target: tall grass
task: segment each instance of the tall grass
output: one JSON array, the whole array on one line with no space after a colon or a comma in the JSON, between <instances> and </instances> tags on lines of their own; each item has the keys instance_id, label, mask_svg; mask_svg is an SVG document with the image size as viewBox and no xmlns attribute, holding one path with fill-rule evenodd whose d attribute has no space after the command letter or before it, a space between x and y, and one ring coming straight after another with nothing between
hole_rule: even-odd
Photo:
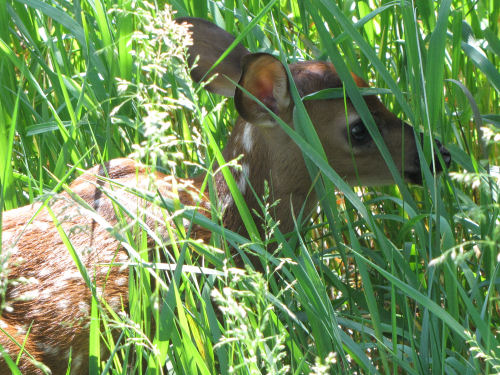
<instances>
[{"instance_id":1,"label":"tall grass","mask_svg":"<svg viewBox=\"0 0 500 375\"><path fill-rule=\"evenodd\" d=\"M430 160L433 136L439 137L453 155L451 170L438 178L426 168L423 187L405 185L400 180L393 186L369 189L348 187L324 160L317 137L297 97L293 138L302 150L312 173L321 175L316 188L322 198L321 209L312 222L297 223L296 235L286 239L269 216L269 198L261 213L268 237L250 241L223 229L217 221L197 216L196 220L214 232L211 245L192 241L181 225L169 227L179 241L168 245L171 268L158 262L168 246L161 243L142 260L159 263L153 271L145 266L134 266L130 290L130 311L116 315L94 301L91 336L90 359L92 372L127 373L224 374L378 373L387 374L487 374L500 372L499 246L500 242L498 141L499 137L500 44L499 33L500 0L421 2L377 1L223 1L166 1L180 15L208 18L237 36L253 21L258 24L244 35L243 42L251 51L277 51L288 61L317 58L333 61L348 94L367 126L372 129L373 121L349 73L353 71L376 87L389 89L392 94L381 97L389 108L425 133L421 160ZM193 86L185 68L185 40L168 31L168 19L158 6L138 1L0 1L0 58L0 211L27 204L54 191L68 178L69 165L83 168L130 153L181 178L211 169L237 115L232 105ZM227 254L231 244L280 266L265 275L235 268ZM128 232L130 246L139 251L147 249L145 240ZM392 162L379 134L374 136L390 166ZM272 255L264 251L273 240L281 245ZM112 359L100 358L100 347L107 345ZM206 182L216 205L210 178ZM121 335L111 335L111 329L118 327Z\"/></svg>"}]
</instances>

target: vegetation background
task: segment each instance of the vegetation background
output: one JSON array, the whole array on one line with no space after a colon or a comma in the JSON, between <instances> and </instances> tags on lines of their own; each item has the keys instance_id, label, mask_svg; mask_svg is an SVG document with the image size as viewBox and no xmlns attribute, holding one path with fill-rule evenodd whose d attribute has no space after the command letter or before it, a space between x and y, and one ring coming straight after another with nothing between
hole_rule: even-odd
<instances>
[{"instance_id":1,"label":"vegetation background","mask_svg":"<svg viewBox=\"0 0 500 375\"><path fill-rule=\"evenodd\" d=\"M388 1L176 0L163 2L87 0L72 1L0 0L0 212L50 197L77 175L75 167L83 169L110 159L130 154L167 172L184 178L208 170L207 189L211 189L211 164L223 146L237 115L231 102L203 91L191 82L185 62L186 36L171 23L172 13L207 18L238 37L252 51L278 51L285 60L330 59L344 78L349 69L378 87L391 90L381 97L388 107L425 133L423 158L432 135L439 137L452 153L453 165L440 178L425 170L423 187L399 185L377 188L345 188L317 154L306 154L321 172L324 191L329 192L313 220L298 224L296 236L265 257L266 246L282 237L269 216L269 200L261 213L268 237L253 243L223 231L214 211L212 244L203 244L188 238L180 225L171 228L180 240L170 244L173 268L149 270L136 258L130 283L130 312L116 315L95 300L89 359L92 373L247 374L500 374L499 244L500 240L498 142L500 138L499 92L500 88L499 0ZM264 276L251 270L236 270L227 255L229 244L260 255L270 271ZM168 244L158 243L156 252L141 252L153 262ZM137 251L145 250L145 243L127 238ZM112 353L111 359L99 357L103 345ZM110 334L112 328L121 330L118 339ZM346 78L346 91L354 90ZM224 310L219 323L217 308Z\"/></svg>"}]
</instances>

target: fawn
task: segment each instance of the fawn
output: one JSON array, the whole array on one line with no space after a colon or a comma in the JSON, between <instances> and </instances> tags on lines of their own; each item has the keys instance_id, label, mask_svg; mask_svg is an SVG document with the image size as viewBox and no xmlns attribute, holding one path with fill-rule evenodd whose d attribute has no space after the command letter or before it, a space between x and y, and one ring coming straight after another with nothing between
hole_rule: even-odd
<instances>
[{"instance_id":1,"label":"fawn","mask_svg":"<svg viewBox=\"0 0 500 375\"><path fill-rule=\"evenodd\" d=\"M63 193L53 199L49 209L44 208L32 219L40 207L40 203L5 212L3 218L2 251L8 254L8 274L9 284L0 321L0 342L6 354L15 360L24 344L19 366L23 374L38 374L43 372L34 365L34 360L42 362L56 375L66 371L70 348L72 355L72 374L88 373L89 321L91 293L60 234L63 229L83 263L99 297L103 297L113 309L119 310L128 303L128 267L108 266L114 263L128 264L128 253L101 222L95 220L94 212L112 226L118 223L112 201L101 189L110 187L110 180L121 185L113 189L114 196L132 211L139 206L150 213L145 219L147 225L155 226L153 205L128 192L125 187L147 189L151 171L129 159L114 159L102 166L92 167L70 185L71 194ZM223 154L226 161L242 154L241 169L231 171L251 212L259 208L256 196L263 196L265 179L270 183L274 200L280 200L273 214L283 232L292 231L293 225L291 210L305 207L305 212L311 212L318 200L311 191L311 180L300 150L265 109L232 83L237 82L293 128L292 113L294 105L285 68L277 58L265 53L252 54L240 44L208 75L209 69L234 40L233 36L208 21L183 17L177 21L190 24L193 41L189 51L191 62L198 57L197 66L192 72L193 79L197 81L216 75L205 88L213 92L234 98L239 117ZM349 184L389 184L393 179L378 150L351 103L347 100L347 111L343 99L308 100L305 105L325 150L329 163ZM421 176L414 131L394 115L374 96L366 96L366 101L396 165L408 181L419 183ZM323 89L341 87L342 83L331 62L309 61L288 65L301 97ZM175 195L172 188L174 177L155 172L158 192L166 196L178 196L184 205L197 206L200 212L209 217L210 210L208 197L199 192L203 176L190 180L176 180ZM223 223L226 228L244 234L243 223L223 177L220 173L215 176L217 194L224 207ZM192 237L209 241L211 232L201 227L193 226ZM443 161L448 165L451 159L448 151L438 144ZM1 374L9 370L4 360L0 360ZM363 80L355 76L358 86L368 86ZM89 207L75 202L75 197L85 202ZM354 171L354 157L359 180Z\"/></svg>"}]
</instances>

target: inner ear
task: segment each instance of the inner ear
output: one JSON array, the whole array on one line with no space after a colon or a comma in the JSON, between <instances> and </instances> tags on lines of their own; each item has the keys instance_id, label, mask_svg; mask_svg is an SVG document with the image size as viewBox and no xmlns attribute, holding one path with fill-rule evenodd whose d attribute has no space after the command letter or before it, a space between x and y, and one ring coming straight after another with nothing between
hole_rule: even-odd
<instances>
[{"instance_id":1,"label":"inner ear","mask_svg":"<svg viewBox=\"0 0 500 375\"><path fill-rule=\"evenodd\" d=\"M281 116L290 109L291 98L290 98L288 77L284 66L278 59L271 55L263 53L247 55L242 61L242 76L240 80L239 85L260 101L276 115ZM235 102L236 108L241 116L248 122L258 125L273 126L275 123L271 115L258 103L238 87L235 94Z\"/></svg>"}]
</instances>

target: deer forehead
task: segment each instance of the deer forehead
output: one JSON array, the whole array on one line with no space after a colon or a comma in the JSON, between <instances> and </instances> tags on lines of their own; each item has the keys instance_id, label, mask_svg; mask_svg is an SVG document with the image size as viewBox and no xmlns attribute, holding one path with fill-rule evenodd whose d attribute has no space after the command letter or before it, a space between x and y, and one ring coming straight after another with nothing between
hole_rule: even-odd
<instances>
[{"instance_id":1,"label":"deer forehead","mask_svg":"<svg viewBox=\"0 0 500 375\"><path fill-rule=\"evenodd\" d=\"M303 61L301 62L297 62L290 65L290 70L295 83L301 96L305 96L324 89L341 87L342 83L333 65L333 64L327 62L313 61Z\"/></svg>"},{"instance_id":2,"label":"deer forehead","mask_svg":"<svg viewBox=\"0 0 500 375\"><path fill-rule=\"evenodd\" d=\"M315 126L318 130L331 132L336 130L343 131L347 128L347 124L351 125L359 121L360 117L350 102L345 103L343 99L328 99L324 100L312 100L306 102L306 107L310 117Z\"/></svg>"},{"instance_id":3,"label":"deer forehead","mask_svg":"<svg viewBox=\"0 0 500 375\"><path fill-rule=\"evenodd\" d=\"M333 64L329 62L317 61L303 61L290 64L290 70L295 83L302 96L310 94L324 89L335 88L340 88L343 84ZM351 75L355 83L359 87L368 87L367 82L363 79L352 72Z\"/></svg>"}]
</instances>

